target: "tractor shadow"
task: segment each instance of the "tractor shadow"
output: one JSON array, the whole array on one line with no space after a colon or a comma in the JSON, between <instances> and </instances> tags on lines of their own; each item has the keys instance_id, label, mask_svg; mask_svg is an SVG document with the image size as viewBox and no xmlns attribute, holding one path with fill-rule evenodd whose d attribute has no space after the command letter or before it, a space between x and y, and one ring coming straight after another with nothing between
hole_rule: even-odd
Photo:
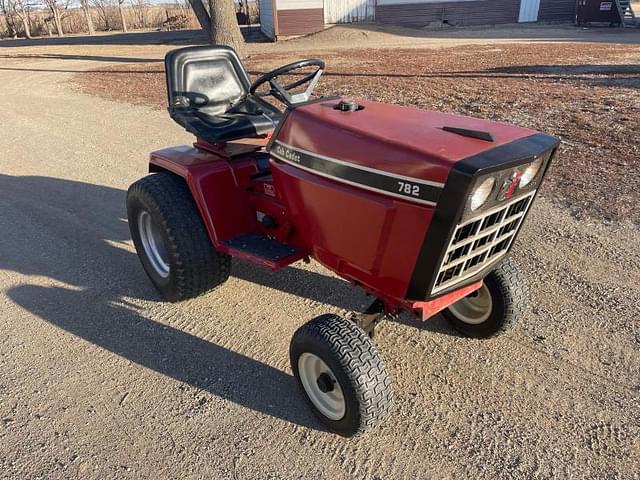
<instances>
[{"instance_id":1,"label":"tractor shadow","mask_svg":"<svg viewBox=\"0 0 640 480\"><path fill-rule=\"evenodd\" d=\"M316 302L355 312L364 311L374 299L359 288L352 286L349 282L333 276L323 274L292 266L276 272L234 259L232 267L232 276L252 283L279 290L279 291ZM437 315L424 322L407 313L404 313L392 321L421 330L452 336L461 337L459 333L453 329L441 315Z\"/></svg>"},{"instance_id":2,"label":"tractor shadow","mask_svg":"<svg viewBox=\"0 0 640 480\"><path fill-rule=\"evenodd\" d=\"M191 334L169 324L184 314L177 307L163 303L144 273L130 244L126 218L124 190L75 181L37 176L12 176L0 174L0 270L16 272L28 276L48 278L49 286L25 283L9 288L6 294L14 303L47 322L81 339L152 370L258 412L306 427L324 430L304 404L291 374ZM369 300L344 281L327 275L293 267L274 273L260 267L235 261L233 275L237 278L297 296L351 310L360 309ZM424 324L403 316L399 322L448 334L454 334L439 318ZM141 302L152 302L142 307ZM292 395L281 395L284 390Z\"/></svg>"},{"instance_id":3,"label":"tractor shadow","mask_svg":"<svg viewBox=\"0 0 640 480\"><path fill-rule=\"evenodd\" d=\"M305 406L293 377L287 372L186 332L172 325L183 313L173 305L164 304L147 279L135 254L128 245L129 233L125 217L125 190L54 178L0 175L0 271L11 271L34 277L33 282L10 287L5 293L14 303L45 321L81 339L154 371L260 413L313 429L325 430ZM50 286L36 285L38 277L46 277ZM140 301L154 302L141 308Z\"/></svg>"},{"instance_id":4,"label":"tractor shadow","mask_svg":"<svg viewBox=\"0 0 640 480\"><path fill-rule=\"evenodd\" d=\"M31 285L20 285L9 290L8 295L12 301L53 325L97 346L161 374L260 413L302 426L318 430L325 430L306 408L293 377L287 373L264 363L181 330L146 317L124 302L101 299L95 291ZM290 391L290 396L281 394Z\"/></svg>"}]
</instances>

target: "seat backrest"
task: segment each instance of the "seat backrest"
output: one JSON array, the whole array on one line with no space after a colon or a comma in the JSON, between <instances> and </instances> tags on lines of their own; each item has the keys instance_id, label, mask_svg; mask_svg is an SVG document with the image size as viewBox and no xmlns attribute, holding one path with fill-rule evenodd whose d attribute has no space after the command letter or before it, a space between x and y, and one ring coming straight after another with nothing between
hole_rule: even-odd
<instances>
[{"instance_id":1,"label":"seat backrest","mask_svg":"<svg viewBox=\"0 0 640 480\"><path fill-rule=\"evenodd\" d=\"M200 110L205 110L208 115L223 115L230 107L249 92L250 82L246 72L236 52L230 47L216 45L189 47L173 50L166 55L165 62L169 108L191 107Z\"/></svg>"}]
</instances>

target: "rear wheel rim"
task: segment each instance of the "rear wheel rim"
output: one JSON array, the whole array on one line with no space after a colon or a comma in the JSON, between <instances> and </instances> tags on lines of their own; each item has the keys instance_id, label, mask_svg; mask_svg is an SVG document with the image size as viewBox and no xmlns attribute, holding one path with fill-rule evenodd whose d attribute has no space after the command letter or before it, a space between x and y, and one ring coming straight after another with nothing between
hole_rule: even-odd
<instances>
[{"instance_id":1,"label":"rear wheel rim","mask_svg":"<svg viewBox=\"0 0 640 480\"><path fill-rule=\"evenodd\" d=\"M144 210L140 212L138 220L138 228L143 247L147 258L153 269L160 277L165 278L169 277L170 268L167 249L161 234L161 231L151 214L148 211Z\"/></svg>"},{"instance_id":2,"label":"rear wheel rim","mask_svg":"<svg viewBox=\"0 0 640 480\"><path fill-rule=\"evenodd\" d=\"M448 307L449 312L455 316L459 320L464 323L472 325L477 325L482 323L488 319L491 314L493 306L491 295L487 287L484 283L478 290L463 298Z\"/></svg>"},{"instance_id":3,"label":"rear wheel rim","mask_svg":"<svg viewBox=\"0 0 640 480\"><path fill-rule=\"evenodd\" d=\"M321 358L314 354L306 352L298 358L298 370L300 379L304 389L308 397L321 414L330 419L336 421L340 420L345 416L346 410L346 403L343 391L333 372Z\"/></svg>"}]
</instances>

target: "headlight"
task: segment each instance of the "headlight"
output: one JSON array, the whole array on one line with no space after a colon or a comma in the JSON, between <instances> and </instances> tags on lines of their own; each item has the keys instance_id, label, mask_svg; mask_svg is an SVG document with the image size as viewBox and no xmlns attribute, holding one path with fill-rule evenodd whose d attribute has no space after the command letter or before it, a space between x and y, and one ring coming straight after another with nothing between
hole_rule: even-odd
<instances>
[{"instance_id":1,"label":"headlight","mask_svg":"<svg viewBox=\"0 0 640 480\"><path fill-rule=\"evenodd\" d=\"M482 181L479 186L476 187L472 194L470 204L470 208L473 212L475 210L484 204L493 190L495 182L495 177L489 177Z\"/></svg>"},{"instance_id":2,"label":"headlight","mask_svg":"<svg viewBox=\"0 0 640 480\"><path fill-rule=\"evenodd\" d=\"M539 158L527 166L521 176L519 186L520 188L524 187L530 183L535 177L539 171L543 162L544 157L539 157Z\"/></svg>"}]
</instances>

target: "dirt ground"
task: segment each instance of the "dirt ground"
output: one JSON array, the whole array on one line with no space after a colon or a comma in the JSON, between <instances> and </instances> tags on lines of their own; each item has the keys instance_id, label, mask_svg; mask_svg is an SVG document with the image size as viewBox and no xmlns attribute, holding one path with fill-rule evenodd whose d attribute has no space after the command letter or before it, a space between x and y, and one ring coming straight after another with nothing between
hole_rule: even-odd
<instances>
[{"instance_id":1,"label":"dirt ground","mask_svg":"<svg viewBox=\"0 0 640 480\"><path fill-rule=\"evenodd\" d=\"M62 42L20 44L0 42L0 108L3 113L0 165L0 478L305 478L630 478L639 478L640 464L640 269L638 211L638 69L640 32L557 28L495 29L493 37L478 30L410 36L345 28L321 34L314 50L312 37L281 45L251 45L249 67L260 72L294 57L321 53L329 65L322 90L504 120L544 130L564 138L562 151L516 245L514 255L530 278L533 308L510 335L482 342L458 337L439 316L423 324L408 317L381 325L377 341L395 385L396 404L390 421L367 437L350 441L326 433L302 403L288 364L288 339L302 322L325 312L345 313L365 305L364 296L317 264L297 264L277 274L235 261L231 280L215 291L195 300L172 305L162 302L143 273L129 239L124 202L126 187L146 172L146 155L155 148L192 141L160 108L164 96L159 59L167 49L190 42L182 36L164 37L160 45L135 36L128 44ZM362 45L355 37L387 38Z\"/></svg>"}]
</instances>

